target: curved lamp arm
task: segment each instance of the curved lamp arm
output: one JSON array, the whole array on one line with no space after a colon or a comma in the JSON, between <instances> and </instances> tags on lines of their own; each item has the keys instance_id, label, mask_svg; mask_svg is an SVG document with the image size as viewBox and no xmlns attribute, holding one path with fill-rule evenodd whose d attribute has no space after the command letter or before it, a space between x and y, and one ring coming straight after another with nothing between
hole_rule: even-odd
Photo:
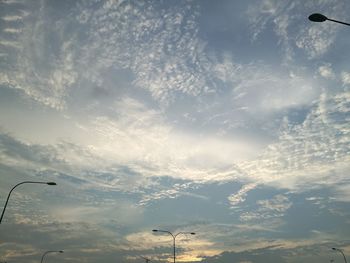
<instances>
[{"instance_id":1,"label":"curved lamp arm","mask_svg":"<svg viewBox=\"0 0 350 263\"><path fill-rule=\"evenodd\" d=\"M146 263L149 263L151 260L148 258L141 256L141 258L145 260Z\"/></svg>"},{"instance_id":2,"label":"curved lamp arm","mask_svg":"<svg viewBox=\"0 0 350 263\"><path fill-rule=\"evenodd\" d=\"M169 231L165 230L162 230L154 229L151 231L156 232L161 232L170 234L173 238L173 262L176 263L176 237L181 234L188 234L195 235L195 233L193 232L179 232L176 234L175 235Z\"/></svg>"},{"instance_id":3,"label":"curved lamp arm","mask_svg":"<svg viewBox=\"0 0 350 263\"><path fill-rule=\"evenodd\" d=\"M10 191L7 197L4 208L3 209L0 219L0 224L1 224L6 208L11 194L14 189L20 185L25 184L43 184L52 185L56 185L56 183L54 182L46 182L30 181L23 181L23 182L16 184Z\"/></svg>"},{"instance_id":4,"label":"curved lamp arm","mask_svg":"<svg viewBox=\"0 0 350 263\"><path fill-rule=\"evenodd\" d=\"M347 259L346 259L345 255L342 250L334 247L333 246L332 250L340 252L343 256L344 260L345 263L347 263Z\"/></svg>"},{"instance_id":5,"label":"curved lamp arm","mask_svg":"<svg viewBox=\"0 0 350 263\"><path fill-rule=\"evenodd\" d=\"M322 14L318 13L313 13L315 14L311 14L308 18L310 21L315 22L323 22L327 20L330 21L338 23L345 25L350 26L350 24L345 22L340 21L332 19L329 18Z\"/></svg>"},{"instance_id":6,"label":"curved lamp arm","mask_svg":"<svg viewBox=\"0 0 350 263\"><path fill-rule=\"evenodd\" d=\"M44 257L49 253L63 253L63 250L56 251L52 250L48 251L47 251L42 255L41 262L42 263L43 263Z\"/></svg>"}]
</instances>

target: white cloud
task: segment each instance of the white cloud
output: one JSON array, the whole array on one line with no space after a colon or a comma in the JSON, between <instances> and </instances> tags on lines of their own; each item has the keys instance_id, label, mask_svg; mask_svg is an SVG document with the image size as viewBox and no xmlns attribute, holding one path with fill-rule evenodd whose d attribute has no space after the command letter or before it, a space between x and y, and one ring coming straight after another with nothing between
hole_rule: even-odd
<instances>
[{"instance_id":1,"label":"white cloud","mask_svg":"<svg viewBox=\"0 0 350 263\"><path fill-rule=\"evenodd\" d=\"M88 118L87 120L79 120L71 119L68 123L70 128L66 133L71 138L53 139L52 145L45 145L47 140L38 138L33 142L25 138L17 140L8 135L2 137L3 149L7 149L12 144L17 145L17 154L6 151L2 152L3 159L7 164L35 171L54 170L80 178L97 187L118 189L122 191L136 191L140 188L151 186L151 182L148 177L168 176L201 182L224 181L239 177L239 170L233 167L236 161L249 159L256 155L256 145L246 141L235 140L213 137L209 135L186 134L172 125L166 122L161 112L148 108L137 100L126 98L115 103L114 118L102 116ZM151 198L158 198L162 196L172 196L172 192L167 189L156 194ZM181 187L173 193L183 192ZM77 125L72 125L76 121Z\"/></svg>"},{"instance_id":2,"label":"white cloud","mask_svg":"<svg viewBox=\"0 0 350 263\"><path fill-rule=\"evenodd\" d=\"M113 202L104 199L98 206L96 201L94 206L73 205L67 204L60 207L56 206L55 208L50 210L50 216L56 220L61 223L73 223L82 222L92 224L104 224L113 221L114 224L122 225L126 225L130 226L140 222L143 220L143 208L136 206L130 202L126 202L119 199L116 203L114 199Z\"/></svg>"},{"instance_id":3,"label":"white cloud","mask_svg":"<svg viewBox=\"0 0 350 263\"><path fill-rule=\"evenodd\" d=\"M261 206L262 210L271 211L281 213L283 213L290 208L292 204L286 196L282 195L277 195L272 198L273 199L265 200L261 200L257 201L257 204Z\"/></svg>"},{"instance_id":4,"label":"white cloud","mask_svg":"<svg viewBox=\"0 0 350 263\"><path fill-rule=\"evenodd\" d=\"M343 183L343 184L335 186L333 195L336 199L336 200L344 202L350 202L350 191L349 193L350 188L350 184L347 183Z\"/></svg>"},{"instance_id":5,"label":"white cloud","mask_svg":"<svg viewBox=\"0 0 350 263\"><path fill-rule=\"evenodd\" d=\"M275 183L283 187L292 188L307 188L336 183L345 179L346 169L348 169L349 158L347 153L349 150L349 130L347 113L348 109L349 94L345 92L334 97L330 96L322 95L317 105L310 113L301 125L297 125L287 128L282 134L278 142L271 144L261 156L258 160L239 165L240 169L246 172L249 177L255 182ZM338 173L336 177L333 176L334 173Z\"/></svg>"},{"instance_id":6,"label":"white cloud","mask_svg":"<svg viewBox=\"0 0 350 263\"><path fill-rule=\"evenodd\" d=\"M22 20L23 18L23 16L17 15L14 15L10 16L5 16L1 17L2 20L7 21L13 21Z\"/></svg>"},{"instance_id":7,"label":"white cloud","mask_svg":"<svg viewBox=\"0 0 350 263\"><path fill-rule=\"evenodd\" d=\"M0 40L0 45L5 47L5 48L9 47L10 48L19 49L17 50L21 49L21 48L20 44L17 41L9 40Z\"/></svg>"},{"instance_id":8,"label":"white cloud","mask_svg":"<svg viewBox=\"0 0 350 263\"><path fill-rule=\"evenodd\" d=\"M341 74L341 78L344 85L349 85L350 83L350 73L348 72L342 72Z\"/></svg>"},{"instance_id":9,"label":"white cloud","mask_svg":"<svg viewBox=\"0 0 350 263\"><path fill-rule=\"evenodd\" d=\"M14 40L6 39L5 35L0 38L1 44L19 49L13 56L15 63L4 72L10 83L8 87L18 89L30 98L50 107L60 110L67 108L67 99L69 95L79 96L87 94L89 90L86 86L114 90L116 86L111 86L106 77L107 72L117 69L130 70L133 74L133 82L127 83L130 87L134 85L149 92L159 102L164 105L168 104L179 94L194 96L207 92L209 85L213 86L210 75L210 62L205 52L205 44L198 36L198 28L197 19L199 15L197 5L183 2L170 8L160 5L155 6L151 3L143 3L109 2L97 1L100 5L90 2L79 2L73 11L80 25L71 20L59 16L55 17L44 16L47 7L39 2L29 10L30 16L22 14L15 17L4 17L7 21L17 19L25 19L20 28L12 29L21 32ZM53 43L47 36L55 39Z\"/></svg>"},{"instance_id":10,"label":"white cloud","mask_svg":"<svg viewBox=\"0 0 350 263\"><path fill-rule=\"evenodd\" d=\"M115 118L100 117L94 118L89 122L79 125L89 132L86 137L87 152L97 157L93 163L95 167L106 169L115 165L128 167L134 171L146 177L167 175L179 178L201 181L222 180L222 178L234 176L235 172L230 170L231 176L225 173L222 167L232 166L236 160L246 160L255 154L255 145L245 141L230 141L205 135L201 136L194 134L185 134L165 121L163 115L153 109L149 109L139 102L128 97L116 103ZM73 164L76 157L64 157L66 161Z\"/></svg>"},{"instance_id":11,"label":"white cloud","mask_svg":"<svg viewBox=\"0 0 350 263\"><path fill-rule=\"evenodd\" d=\"M206 66L209 62L204 52L205 44L198 37L198 26L196 20L198 16L197 8L195 4L180 3L169 8L161 5L155 6L151 3L136 3L130 4L125 2L111 5L105 5L100 9L86 13L86 8L90 10L89 5L80 7L81 13L85 12L84 17L84 22L89 24L90 43L84 46L81 59L83 65L89 65L84 74L85 77L94 76L94 81L103 82L101 75L103 70L112 66L131 70L135 77L133 84L150 92L154 99L164 104L171 102L178 93L194 96L204 92L206 85ZM85 17L89 17L89 21L85 22ZM95 61L98 54L99 60ZM126 19L127 23L122 21Z\"/></svg>"},{"instance_id":12,"label":"white cloud","mask_svg":"<svg viewBox=\"0 0 350 263\"><path fill-rule=\"evenodd\" d=\"M305 50L308 55L312 58L318 57L326 53L331 46L335 40L336 36L336 29L335 29L329 25L320 25L311 25L307 30L303 30L301 34L298 37L296 41L296 46L300 48Z\"/></svg>"},{"instance_id":13,"label":"white cloud","mask_svg":"<svg viewBox=\"0 0 350 263\"><path fill-rule=\"evenodd\" d=\"M286 211L292 206L292 204L286 196L282 195L277 195L273 197L274 198L263 200L259 200L256 202L258 206L258 207L255 211L249 212L245 212L240 215L240 219L243 221L247 221L258 220L261 222L261 220L272 220L284 216Z\"/></svg>"},{"instance_id":14,"label":"white cloud","mask_svg":"<svg viewBox=\"0 0 350 263\"><path fill-rule=\"evenodd\" d=\"M48 106L60 109L67 107L67 97L70 95L87 97L89 90L85 85L110 91L116 88L107 82L106 73L114 69L126 69L133 73L133 82L129 81L128 86L135 85L150 92L159 103L166 105L177 99L179 94L194 97L211 93L221 88L216 79L222 80L233 89L232 96L237 107L254 111L277 111L281 109L303 105L315 99L318 93L310 78L301 75L290 78L284 72L258 64L234 64L231 58L225 58L225 62L217 62L216 56L210 57L206 43L199 38L197 20L199 15L196 5L181 4L171 9L161 6L159 11L151 4L129 4L122 2L112 4L108 1L99 8L90 9L91 3L78 3L76 11L77 19L83 23L65 38L64 30L70 26L62 20L52 21L43 21L40 15L36 21L31 21L37 30L35 38L30 38L26 32L29 28L23 28L24 32L14 43L24 50L18 58L18 68L5 73L9 86L20 90L32 98ZM59 49L52 61L46 61L39 50L54 51L53 46L42 37L47 28L44 23L56 23L58 30ZM288 15L282 14L276 17L277 32L284 38L285 48L291 51L288 34ZM275 1L264 1L262 10L272 15L283 12L283 5ZM88 29L87 38L84 42L78 37L80 30L86 30L85 25ZM33 50L28 49L33 46Z\"/></svg>"},{"instance_id":15,"label":"white cloud","mask_svg":"<svg viewBox=\"0 0 350 263\"><path fill-rule=\"evenodd\" d=\"M325 64L319 67L319 74L323 77L327 79L334 79L335 77L335 75L332 68L331 64L327 63L328 64Z\"/></svg>"},{"instance_id":16,"label":"white cloud","mask_svg":"<svg viewBox=\"0 0 350 263\"><path fill-rule=\"evenodd\" d=\"M270 0L265 0L252 4L248 9L248 14L250 26L253 33L253 39L256 40L258 36L266 32L265 30L269 25L273 25L274 30L279 39L279 43L284 51L284 58L285 62L293 60L295 56L295 46L305 51L309 58L316 58L326 53L335 41L339 27L333 27L331 23L312 23L307 20L308 14L304 12L309 9L311 14L313 10L327 10L330 12L327 16L341 17L345 10L344 2L336 5L326 1L314 3L312 2L285 2Z\"/></svg>"},{"instance_id":17,"label":"white cloud","mask_svg":"<svg viewBox=\"0 0 350 263\"><path fill-rule=\"evenodd\" d=\"M29 244L20 244L5 242L7 243L2 243L2 251L1 249L3 259L12 260L23 257L26 257L34 255L38 252L37 251L35 247Z\"/></svg>"},{"instance_id":18,"label":"white cloud","mask_svg":"<svg viewBox=\"0 0 350 263\"><path fill-rule=\"evenodd\" d=\"M244 202L247 195L249 191L254 189L256 188L258 184L254 183L249 184L245 185L235 194L233 194L228 197L228 199L232 207L236 207L239 203Z\"/></svg>"},{"instance_id":19,"label":"white cloud","mask_svg":"<svg viewBox=\"0 0 350 263\"><path fill-rule=\"evenodd\" d=\"M5 84L8 88L12 88L22 92L30 98L52 108L61 109L65 108L66 102L67 90L76 82L77 76L74 66L71 48L72 44L69 38L66 40L64 34L59 35L62 30L60 21L55 24L51 21L46 21L42 15L45 10L44 6L40 7L40 2L37 2L32 8L24 5L28 10L17 10L18 15L14 16L6 16L2 18L8 22L21 20L21 23L10 25L4 29L5 34L0 34L0 44L17 49L15 51L7 50L11 57L6 68L3 68L3 79L8 80ZM58 43L52 43L45 36L51 32L53 27L57 27L56 35ZM11 32L11 36L5 33ZM59 46L57 50L55 45Z\"/></svg>"},{"instance_id":20,"label":"white cloud","mask_svg":"<svg viewBox=\"0 0 350 263\"><path fill-rule=\"evenodd\" d=\"M283 109L294 108L309 104L319 96L320 89L316 82L305 74L290 73L276 68L271 68L260 63L253 63L245 65L234 63L230 56L226 56L223 60L217 63L214 68L214 72L218 78L222 80L231 90L232 102L237 108L241 108L252 114L264 114L277 112Z\"/></svg>"},{"instance_id":21,"label":"white cloud","mask_svg":"<svg viewBox=\"0 0 350 263\"><path fill-rule=\"evenodd\" d=\"M256 158L256 149L261 149L244 141L237 143L231 140L214 138L210 136L186 135L168 123L160 112L146 107L138 101L126 98L117 102L114 118L94 117L87 121L79 123L79 131L83 126L84 133L80 133L79 143L71 143L63 142L51 147L37 146L33 144L21 144L26 153L20 158L9 155L5 150L2 154L7 163L36 170L53 169L74 175L102 188L109 187L127 191L137 191L141 187L151 187L152 183L147 178L167 175L176 178L192 180L197 183L239 180L249 183L237 193L228 198L233 206L243 201L248 191L255 188L259 184L266 184L293 189L331 185L344 179L348 161L349 130L347 118L349 94L345 92L334 97L323 95L302 124L293 125L288 123L281 128L281 134L278 140L270 145ZM182 188L177 189L162 189L153 196L145 196L144 199L154 198L173 197L182 192ZM27 155L35 149L40 151L34 155ZM337 178L329 175L334 172L338 173ZM317 178L317 183L307 184ZM129 169L123 173L123 167ZM241 152L247 152L245 157ZM39 162L40 169L36 168Z\"/></svg>"}]
</instances>

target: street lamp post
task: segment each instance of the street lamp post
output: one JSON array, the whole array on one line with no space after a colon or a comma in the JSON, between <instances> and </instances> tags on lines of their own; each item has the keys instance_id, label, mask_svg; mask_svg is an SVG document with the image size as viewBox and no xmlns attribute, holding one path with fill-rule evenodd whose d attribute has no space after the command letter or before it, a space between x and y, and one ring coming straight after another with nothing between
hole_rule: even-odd
<instances>
[{"instance_id":1,"label":"street lamp post","mask_svg":"<svg viewBox=\"0 0 350 263\"><path fill-rule=\"evenodd\" d=\"M146 263L149 263L151 260L148 258L141 256L141 258L145 260Z\"/></svg>"},{"instance_id":2,"label":"street lamp post","mask_svg":"<svg viewBox=\"0 0 350 263\"><path fill-rule=\"evenodd\" d=\"M350 26L350 23L347 23L340 21L328 18L324 15L323 14L315 13L313 14L311 14L308 18L310 21L315 22L323 22L327 20L338 23L343 24L349 26Z\"/></svg>"},{"instance_id":3,"label":"street lamp post","mask_svg":"<svg viewBox=\"0 0 350 263\"><path fill-rule=\"evenodd\" d=\"M44 257L49 253L63 253L63 250L56 251L52 250L48 251L47 251L42 255L41 262L42 263L43 263Z\"/></svg>"},{"instance_id":4,"label":"street lamp post","mask_svg":"<svg viewBox=\"0 0 350 263\"><path fill-rule=\"evenodd\" d=\"M344 260L345 263L347 263L347 261L345 255L342 250L334 247L333 246L332 250L340 252L343 256Z\"/></svg>"},{"instance_id":5,"label":"street lamp post","mask_svg":"<svg viewBox=\"0 0 350 263\"><path fill-rule=\"evenodd\" d=\"M6 202L1 215L0 220L0 224L1 224L6 208L11 194L14 189L20 185L25 184L43 184L52 185L56 185L56 183L54 182L45 182L29 181L26 181L19 183L12 188L9 193L7 197Z\"/></svg>"},{"instance_id":6,"label":"street lamp post","mask_svg":"<svg viewBox=\"0 0 350 263\"><path fill-rule=\"evenodd\" d=\"M161 232L170 234L173 238L173 262L176 263L176 237L181 234L189 234L194 235L197 233L191 232L180 232L174 235L174 233L173 235L170 231L154 229L151 231L156 232Z\"/></svg>"}]
</instances>

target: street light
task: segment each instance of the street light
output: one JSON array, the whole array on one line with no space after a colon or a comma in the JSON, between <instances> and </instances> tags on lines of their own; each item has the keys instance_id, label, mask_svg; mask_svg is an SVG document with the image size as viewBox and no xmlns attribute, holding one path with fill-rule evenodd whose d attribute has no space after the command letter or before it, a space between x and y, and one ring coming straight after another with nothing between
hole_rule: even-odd
<instances>
[{"instance_id":1,"label":"street light","mask_svg":"<svg viewBox=\"0 0 350 263\"><path fill-rule=\"evenodd\" d=\"M19 183L12 188L9 193L7 197L7 199L1 215L0 221L0 225L1 224L6 208L11 194L14 189L18 186L24 184L46 184L52 186L57 184L54 182L45 182L29 181L25 181L20 183Z\"/></svg>"},{"instance_id":2,"label":"street light","mask_svg":"<svg viewBox=\"0 0 350 263\"><path fill-rule=\"evenodd\" d=\"M41 262L42 263L43 263L44 257L49 253L61 253L65 252L61 250L57 251L49 250L51 251L47 251L42 255Z\"/></svg>"},{"instance_id":3,"label":"street light","mask_svg":"<svg viewBox=\"0 0 350 263\"><path fill-rule=\"evenodd\" d=\"M141 256L141 258L145 260L146 263L149 263L151 260L148 258Z\"/></svg>"},{"instance_id":4,"label":"street light","mask_svg":"<svg viewBox=\"0 0 350 263\"><path fill-rule=\"evenodd\" d=\"M340 21L331 19L326 17L325 15L317 13L313 13L315 14L311 14L308 18L310 21L315 22L323 22L327 20L338 23L350 26L350 24L348 23L347 23Z\"/></svg>"},{"instance_id":5,"label":"street light","mask_svg":"<svg viewBox=\"0 0 350 263\"><path fill-rule=\"evenodd\" d=\"M194 235L197 233L191 232L180 232L174 235L169 231L163 230L154 229L151 231L156 232L161 232L170 234L173 238L173 259L174 261L172 262L176 263L176 252L175 241L177 236L181 234L189 234Z\"/></svg>"},{"instance_id":6,"label":"street light","mask_svg":"<svg viewBox=\"0 0 350 263\"><path fill-rule=\"evenodd\" d=\"M347 261L345 255L342 250L334 247L333 246L332 250L340 252L343 256L344 260L345 263L347 263Z\"/></svg>"}]
</instances>

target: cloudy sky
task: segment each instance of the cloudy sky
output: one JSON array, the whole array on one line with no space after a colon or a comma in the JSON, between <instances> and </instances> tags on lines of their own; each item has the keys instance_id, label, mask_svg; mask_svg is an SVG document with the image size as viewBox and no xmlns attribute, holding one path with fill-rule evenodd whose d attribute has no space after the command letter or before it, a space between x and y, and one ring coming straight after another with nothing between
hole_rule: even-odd
<instances>
[{"instance_id":1,"label":"cloudy sky","mask_svg":"<svg viewBox=\"0 0 350 263\"><path fill-rule=\"evenodd\" d=\"M0 261L37 263L46 250L64 250L64 254L49 254L45 260L52 262L131 262L145 262L141 257L148 257L154 262L172 261L172 237L163 233L152 233L152 229L161 229L173 232L196 232L196 236L183 234L177 237L177 260L183 262L233 263L310 262L342 262L342 255L330 249L337 246L350 256L350 62L349 57L350 27L330 22L312 23L307 18L311 13L320 12L331 18L349 22L350 5L347 0L192 0L165 1L79 0L0 0L0 207L4 205L9 189L21 181L55 181L57 186L27 184L16 188L12 195L0 228Z\"/></svg>"}]
</instances>

